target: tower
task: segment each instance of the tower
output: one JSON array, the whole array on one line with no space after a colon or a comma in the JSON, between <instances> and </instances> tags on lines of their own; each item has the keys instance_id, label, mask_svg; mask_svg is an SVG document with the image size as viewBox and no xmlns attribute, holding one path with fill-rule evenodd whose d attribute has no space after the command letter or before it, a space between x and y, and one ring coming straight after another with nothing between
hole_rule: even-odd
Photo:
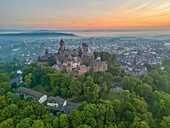
<instances>
[{"instance_id":1,"label":"tower","mask_svg":"<svg viewBox=\"0 0 170 128\"><path fill-rule=\"evenodd\" d=\"M61 39L60 44L60 50L64 50L64 43L63 39Z\"/></svg>"},{"instance_id":2,"label":"tower","mask_svg":"<svg viewBox=\"0 0 170 128\"><path fill-rule=\"evenodd\" d=\"M88 53L88 45L86 43L82 43L82 49L83 53Z\"/></svg>"},{"instance_id":3,"label":"tower","mask_svg":"<svg viewBox=\"0 0 170 128\"><path fill-rule=\"evenodd\" d=\"M62 38L60 42L60 46L59 50L60 56L63 56L63 58L65 54L64 43L64 42Z\"/></svg>"},{"instance_id":4,"label":"tower","mask_svg":"<svg viewBox=\"0 0 170 128\"><path fill-rule=\"evenodd\" d=\"M67 70L68 72L72 71L73 62L72 57L70 54L67 59Z\"/></svg>"},{"instance_id":5,"label":"tower","mask_svg":"<svg viewBox=\"0 0 170 128\"><path fill-rule=\"evenodd\" d=\"M46 47L45 55L48 55L49 53L48 49Z\"/></svg>"}]
</instances>

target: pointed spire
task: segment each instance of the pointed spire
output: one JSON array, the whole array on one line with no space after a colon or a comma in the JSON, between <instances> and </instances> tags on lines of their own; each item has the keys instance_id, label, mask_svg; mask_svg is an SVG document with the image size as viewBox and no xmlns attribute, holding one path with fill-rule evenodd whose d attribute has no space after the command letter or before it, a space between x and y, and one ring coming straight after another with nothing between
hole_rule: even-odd
<instances>
[{"instance_id":1,"label":"pointed spire","mask_svg":"<svg viewBox=\"0 0 170 128\"><path fill-rule=\"evenodd\" d=\"M60 44L63 44L64 43L63 39L61 39Z\"/></svg>"},{"instance_id":2,"label":"pointed spire","mask_svg":"<svg viewBox=\"0 0 170 128\"><path fill-rule=\"evenodd\" d=\"M46 49L45 54L49 54L49 52L47 48Z\"/></svg>"}]
</instances>

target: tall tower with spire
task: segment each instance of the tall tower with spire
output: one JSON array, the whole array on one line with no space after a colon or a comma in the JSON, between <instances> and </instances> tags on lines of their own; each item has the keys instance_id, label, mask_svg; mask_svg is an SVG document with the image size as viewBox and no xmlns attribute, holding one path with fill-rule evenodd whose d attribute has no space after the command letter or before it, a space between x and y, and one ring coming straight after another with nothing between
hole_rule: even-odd
<instances>
[{"instance_id":1,"label":"tall tower with spire","mask_svg":"<svg viewBox=\"0 0 170 128\"><path fill-rule=\"evenodd\" d=\"M48 55L49 53L48 49L46 47L45 55Z\"/></svg>"},{"instance_id":2,"label":"tall tower with spire","mask_svg":"<svg viewBox=\"0 0 170 128\"><path fill-rule=\"evenodd\" d=\"M64 43L63 39L61 39L60 44L60 50L64 50Z\"/></svg>"},{"instance_id":3,"label":"tall tower with spire","mask_svg":"<svg viewBox=\"0 0 170 128\"><path fill-rule=\"evenodd\" d=\"M61 56L64 56L65 54L64 42L63 39L61 39L60 44L59 52Z\"/></svg>"}]
</instances>

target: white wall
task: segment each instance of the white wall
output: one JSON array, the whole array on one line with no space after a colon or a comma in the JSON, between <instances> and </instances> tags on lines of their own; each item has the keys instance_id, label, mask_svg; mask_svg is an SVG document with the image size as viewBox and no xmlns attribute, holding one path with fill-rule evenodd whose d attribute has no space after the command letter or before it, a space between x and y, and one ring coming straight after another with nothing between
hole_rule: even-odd
<instances>
[{"instance_id":1,"label":"white wall","mask_svg":"<svg viewBox=\"0 0 170 128\"><path fill-rule=\"evenodd\" d=\"M39 99L40 104L41 103L42 103L46 101L47 100L47 96L45 95L43 96Z\"/></svg>"},{"instance_id":2,"label":"white wall","mask_svg":"<svg viewBox=\"0 0 170 128\"><path fill-rule=\"evenodd\" d=\"M66 106L67 105L67 101L65 100L63 104L63 106Z\"/></svg>"}]
</instances>

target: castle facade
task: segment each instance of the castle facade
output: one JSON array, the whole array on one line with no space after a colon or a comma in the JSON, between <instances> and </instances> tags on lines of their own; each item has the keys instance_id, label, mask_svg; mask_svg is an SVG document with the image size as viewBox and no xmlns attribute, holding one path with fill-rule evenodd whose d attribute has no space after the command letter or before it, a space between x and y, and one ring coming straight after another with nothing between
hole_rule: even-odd
<instances>
[{"instance_id":1,"label":"castle facade","mask_svg":"<svg viewBox=\"0 0 170 128\"><path fill-rule=\"evenodd\" d=\"M56 61L56 65L53 65L52 67L57 70L67 70L68 72L72 71L76 74L74 75L80 75L89 71L92 66L94 67L94 70L95 72L100 71L106 71L107 69L107 65L103 60L102 62L99 56L97 60L94 60L94 55L91 53L89 53L88 46L86 43L82 43L82 50L80 47L76 49L72 50L66 50L65 48L64 41L62 40L60 41L60 45L59 52L57 53L49 53L47 49L46 48L45 55L41 57L38 57L38 64L40 65L44 65L48 64L51 57L55 57Z\"/></svg>"}]
</instances>

